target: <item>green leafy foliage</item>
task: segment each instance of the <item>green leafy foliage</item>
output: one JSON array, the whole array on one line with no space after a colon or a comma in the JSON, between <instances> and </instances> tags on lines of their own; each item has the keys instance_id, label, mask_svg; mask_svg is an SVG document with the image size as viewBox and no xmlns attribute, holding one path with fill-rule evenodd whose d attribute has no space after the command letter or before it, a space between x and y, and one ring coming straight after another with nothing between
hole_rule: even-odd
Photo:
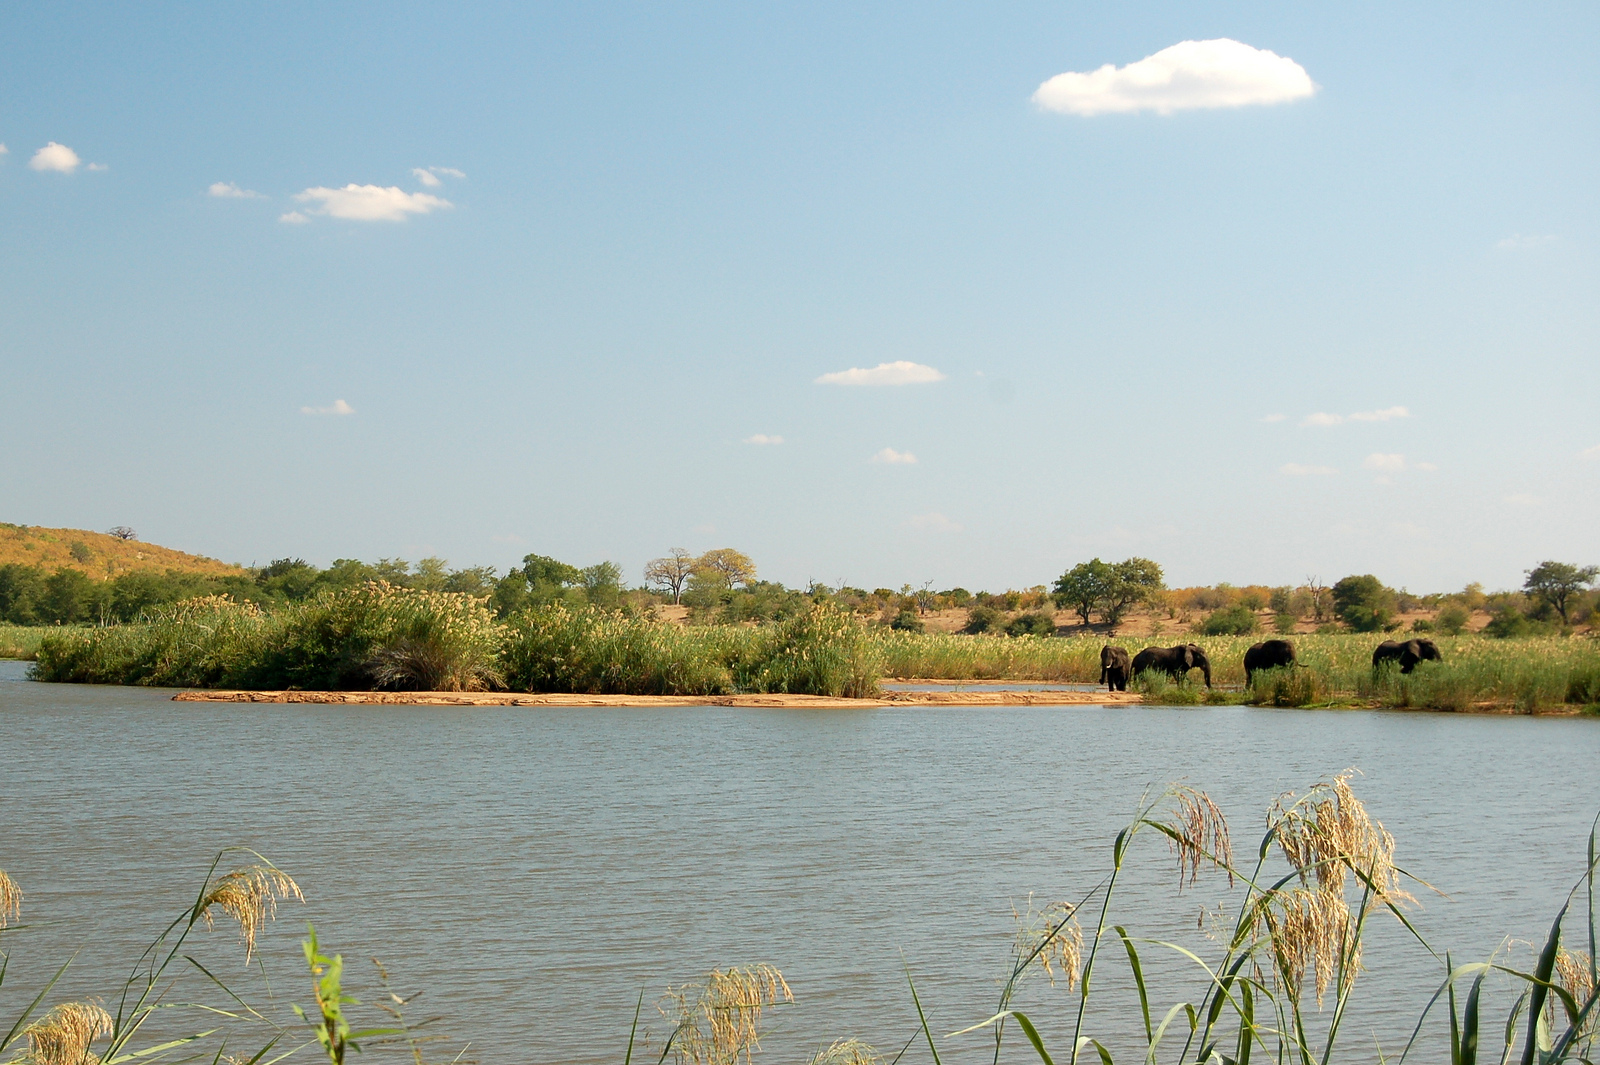
<instances>
[{"instance_id":1,"label":"green leafy foliage","mask_svg":"<svg viewBox=\"0 0 1600 1065\"><path fill-rule=\"evenodd\" d=\"M1090 623L1092 615L1098 613L1106 624L1115 626L1132 606L1149 599L1165 586L1160 565L1148 559L1135 557L1116 563L1106 563L1097 558L1076 566L1062 575L1054 584L1054 594L1057 604L1075 610L1086 627Z\"/></svg>"},{"instance_id":2,"label":"green leafy foliage","mask_svg":"<svg viewBox=\"0 0 1600 1065\"><path fill-rule=\"evenodd\" d=\"M1396 609L1396 594L1372 574L1344 577L1332 587L1332 596L1335 613L1353 632L1379 632L1388 625Z\"/></svg>"},{"instance_id":3,"label":"green leafy foliage","mask_svg":"<svg viewBox=\"0 0 1600 1065\"><path fill-rule=\"evenodd\" d=\"M1245 605L1241 603L1214 611L1199 623L1195 630L1202 635L1249 635L1258 631L1260 627L1256 613Z\"/></svg>"}]
</instances>

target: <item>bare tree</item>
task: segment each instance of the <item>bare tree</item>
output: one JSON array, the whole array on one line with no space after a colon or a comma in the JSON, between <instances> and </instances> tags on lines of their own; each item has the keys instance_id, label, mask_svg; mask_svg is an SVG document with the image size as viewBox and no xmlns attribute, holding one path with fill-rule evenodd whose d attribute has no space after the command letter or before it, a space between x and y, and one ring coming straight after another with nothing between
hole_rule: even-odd
<instances>
[{"instance_id":1,"label":"bare tree","mask_svg":"<svg viewBox=\"0 0 1600 1065\"><path fill-rule=\"evenodd\" d=\"M650 561L645 567L644 574L646 582L670 591L675 605L680 602L683 590L696 565L696 559L684 548L672 548L668 556Z\"/></svg>"},{"instance_id":2,"label":"bare tree","mask_svg":"<svg viewBox=\"0 0 1600 1065\"><path fill-rule=\"evenodd\" d=\"M931 590L932 580L926 582L913 594L920 615L926 615L933 606L937 597Z\"/></svg>"},{"instance_id":3,"label":"bare tree","mask_svg":"<svg viewBox=\"0 0 1600 1065\"><path fill-rule=\"evenodd\" d=\"M108 535L124 541L133 541L137 539L137 533L133 528L126 526L117 526L107 530Z\"/></svg>"},{"instance_id":4,"label":"bare tree","mask_svg":"<svg viewBox=\"0 0 1600 1065\"><path fill-rule=\"evenodd\" d=\"M1311 607L1314 618L1319 623L1326 620L1326 612L1330 604L1327 595L1328 591L1327 587L1321 584L1319 578L1315 575L1307 577L1305 586L1311 597Z\"/></svg>"}]
</instances>

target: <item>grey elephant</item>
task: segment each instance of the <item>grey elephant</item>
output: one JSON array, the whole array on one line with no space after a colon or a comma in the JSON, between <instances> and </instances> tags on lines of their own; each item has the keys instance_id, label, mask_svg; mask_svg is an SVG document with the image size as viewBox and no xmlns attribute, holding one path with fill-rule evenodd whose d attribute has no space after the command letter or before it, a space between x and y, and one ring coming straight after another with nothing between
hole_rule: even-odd
<instances>
[{"instance_id":1,"label":"grey elephant","mask_svg":"<svg viewBox=\"0 0 1600 1065\"><path fill-rule=\"evenodd\" d=\"M1106 684L1110 691L1126 691L1128 681L1132 674L1131 662L1129 653L1123 646L1105 645L1102 649L1100 657L1101 661L1100 683Z\"/></svg>"},{"instance_id":2,"label":"grey elephant","mask_svg":"<svg viewBox=\"0 0 1600 1065\"><path fill-rule=\"evenodd\" d=\"M1279 639L1271 639L1254 644L1245 652L1244 661L1247 688L1253 683L1254 674L1259 671L1295 665L1296 659L1296 650L1290 641Z\"/></svg>"},{"instance_id":3,"label":"grey elephant","mask_svg":"<svg viewBox=\"0 0 1600 1065\"><path fill-rule=\"evenodd\" d=\"M1182 680L1191 669L1198 668L1202 670L1207 688L1212 687L1211 669L1209 660L1201 648L1193 643L1169 648L1150 647L1143 650L1133 657L1131 665L1134 674L1149 671L1164 672L1175 680Z\"/></svg>"},{"instance_id":4,"label":"grey elephant","mask_svg":"<svg viewBox=\"0 0 1600 1065\"><path fill-rule=\"evenodd\" d=\"M1410 674L1420 661L1443 661L1441 652L1432 640L1423 638L1406 641L1385 641L1376 648L1372 657L1372 666L1376 669L1386 662L1395 661L1399 663L1401 674Z\"/></svg>"}]
</instances>

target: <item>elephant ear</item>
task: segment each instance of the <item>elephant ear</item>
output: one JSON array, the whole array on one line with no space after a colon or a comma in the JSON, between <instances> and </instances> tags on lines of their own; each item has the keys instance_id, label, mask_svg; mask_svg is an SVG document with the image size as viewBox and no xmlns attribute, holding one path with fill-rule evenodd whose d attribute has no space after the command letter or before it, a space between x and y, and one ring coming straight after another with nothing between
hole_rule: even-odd
<instances>
[{"instance_id":1,"label":"elephant ear","mask_svg":"<svg viewBox=\"0 0 1600 1065\"><path fill-rule=\"evenodd\" d=\"M1193 668L1194 664L1194 654L1193 645L1185 645L1181 651L1181 661L1185 668Z\"/></svg>"},{"instance_id":2,"label":"elephant ear","mask_svg":"<svg viewBox=\"0 0 1600 1065\"><path fill-rule=\"evenodd\" d=\"M1423 650L1419 640L1413 639L1403 644L1403 650L1409 653L1420 660L1423 656Z\"/></svg>"}]
</instances>

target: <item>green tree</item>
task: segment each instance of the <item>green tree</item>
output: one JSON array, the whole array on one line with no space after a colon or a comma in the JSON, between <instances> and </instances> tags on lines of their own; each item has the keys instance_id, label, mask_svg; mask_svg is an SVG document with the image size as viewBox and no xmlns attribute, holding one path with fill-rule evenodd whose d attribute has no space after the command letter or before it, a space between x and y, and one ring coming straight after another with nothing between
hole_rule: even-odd
<instances>
[{"instance_id":1,"label":"green tree","mask_svg":"<svg viewBox=\"0 0 1600 1065\"><path fill-rule=\"evenodd\" d=\"M1376 576L1370 574L1344 577L1332 587L1332 597L1335 613L1353 632L1373 632L1382 630L1389 622L1395 610L1395 593L1384 585Z\"/></svg>"},{"instance_id":2,"label":"green tree","mask_svg":"<svg viewBox=\"0 0 1600 1065\"><path fill-rule=\"evenodd\" d=\"M1560 616L1564 627L1568 622L1568 609L1571 598L1589 586L1600 573L1600 567L1592 566L1581 567L1570 564L1548 560L1525 572L1527 578L1523 588L1530 595L1554 608Z\"/></svg>"},{"instance_id":3,"label":"green tree","mask_svg":"<svg viewBox=\"0 0 1600 1065\"><path fill-rule=\"evenodd\" d=\"M263 592L272 597L298 601L310 598L318 588L320 573L316 568L301 558L281 558L273 561L256 572L256 582Z\"/></svg>"},{"instance_id":4,"label":"green tree","mask_svg":"<svg viewBox=\"0 0 1600 1065\"><path fill-rule=\"evenodd\" d=\"M41 604L44 620L60 623L73 623L91 621L110 610L109 585L102 587L78 570L62 567L45 580Z\"/></svg>"},{"instance_id":5,"label":"green tree","mask_svg":"<svg viewBox=\"0 0 1600 1065\"><path fill-rule=\"evenodd\" d=\"M1110 580L1107 587L1104 620L1114 627L1132 606L1150 600L1154 594L1164 588L1164 576L1161 567L1152 560L1134 557L1112 565Z\"/></svg>"},{"instance_id":6,"label":"green tree","mask_svg":"<svg viewBox=\"0 0 1600 1065\"><path fill-rule=\"evenodd\" d=\"M620 602L622 589L621 584L621 568L614 563L607 561L580 570L579 579L586 598L590 604L614 610Z\"/></svg>"},{"instance_id":7,"label":"green tree","mask_svg":"<svg viewBox=\"0 0 1600 1065\"><path fill-rule=\"evenodd\" d=\"M1095 558L1088 562L1079 564L1066 572L1054 583L1053 592L1057 605L1071 608L1077 613L1085 626L1090 624L1092 613L1096 612L1107 599L1114 580L1113 566Z\"/></svg>"},{"instance_id":8,"label":"green tree","mask_svg":"<svg viewBox=\"0 0 1600 1065\"><path fill-rule=\"evenodd\" d=\"M1243 603L1238 603L1212 612L1202 621L1197 630L1200 634L1212 636L1227 635L1249 635L1259 630L1259 622L1255 612Z\"/></svg>"},{"instance_id":9,"label":"green tree","mask_svg":"<svg viewBox=\"0 0 1600 1065\"><path fill-rule=\"evenodd\" d=\"M1470 613L1461 606L1452 604L1442 608L1435 617L1435 624L1439 631L1449 635L1459 635L1466 627L1470 620Z\"/></svg>"},{"instance_id":10,"label":"green tree","mask_svg":"<svg viewBox=\"0 0 1600 1065\"><path fill-rule=\"evenodd\" d=\"M15 563L0 565L0 620L22 625L37 624L44 621L40 611L45 592L45 575L42 568Z\"/></svg>"},{"instance_id":11,"label":"green tree","mask_svg":"<svg viewBox=\"0 0 1600 1065\"><path fill-rule=\"evenodd\" d=\"M718 582L725 588L730 588L753 581L757 576L756 566L748 556L731 548L723 548L705 552L695 560L693 571L695 577Z\"/></svg>"}]
</instances>

